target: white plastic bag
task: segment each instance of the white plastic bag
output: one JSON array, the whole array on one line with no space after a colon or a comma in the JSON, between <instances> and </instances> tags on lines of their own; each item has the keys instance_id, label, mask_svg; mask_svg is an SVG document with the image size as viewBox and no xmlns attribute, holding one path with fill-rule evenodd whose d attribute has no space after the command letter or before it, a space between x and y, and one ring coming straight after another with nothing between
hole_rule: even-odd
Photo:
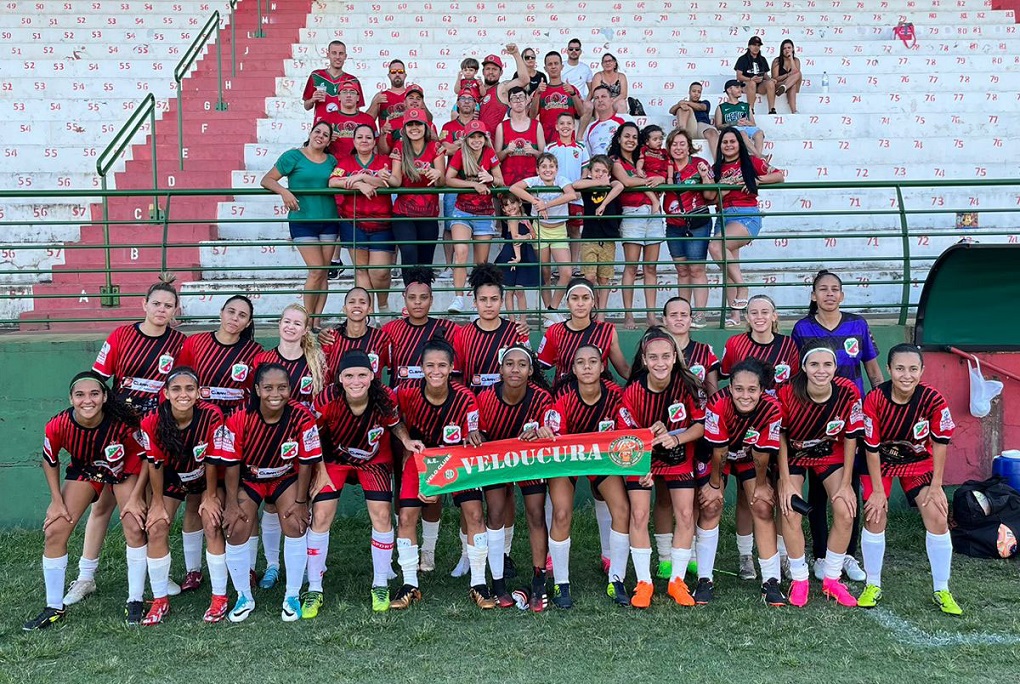
<instances>
[{"instance_id":1,"label":"white plastic bag","mask_svg":"<svg viewBox=\"0 0 1020 684\"><path fill-rule=\"evenodd\" d=\"M970 413L977 418L984 418L991 412L991 401L1003 391L1003 383L995 380L986 380L981 373L979 360L974 356L975 365L973 367L968 359L967 363L969 371L970 387Z\"/></svg>"}]
</instances>

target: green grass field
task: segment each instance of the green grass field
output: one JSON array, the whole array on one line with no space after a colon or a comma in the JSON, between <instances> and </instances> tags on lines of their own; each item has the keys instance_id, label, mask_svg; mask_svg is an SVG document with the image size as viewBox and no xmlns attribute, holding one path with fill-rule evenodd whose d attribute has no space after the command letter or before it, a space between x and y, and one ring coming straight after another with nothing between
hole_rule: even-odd
<instances>
[{"instance_id":1,"label":"green grass field","mask_svg":"<svg viewBox=\"0 0 1020 684\"><path fill-rule=\"evenodd\" d=\"M69 611L64 624L39 633L22 633L21 623L42 608L41 532L7 531L0 533L0 599L5 617L0 623L0 681L5 682L472 682L859 682L1017 682L1020 670L1020 586L1017 563L954 558L952 590L965 611L963 618L944 617L930 601L931 588L920 518L908 512L895 514L891 523L881 608L871 611L839 608L820 599L820 586L812 580L812 602L804 609L768 609L759 602L757 584L717 574L716 602L706 608L684 609L673 604L658 580L656 598L648 611L622 610L610 604L597 565L597 535L590 507L575 518L571 579L576 608L535 615L514 609L482 612L467 601L467 581L447 576L457 555L454 517L444 520L435 573L423 577L424 602L407 612L371 613L368 591L371 578L367 516L340 518L333 528L325 607L316 620L284 625L278 618L283 586L257 594L258 611L242 625L204 625L200 619L208 601L208 583L195 594L173 599L173 611L160 627L127 629L121 622L125 588L123 542L113 530L101 561L98 593ZM724 526L718 568L732 571L737 563L732 529ZM528 566L527 532L523 520L518 523L513 554L520 569ZM81 532L73 540L67 580L74 579ZM180 536L174 534L174 577L181 578Z\"/></svg>"}]
</instances>

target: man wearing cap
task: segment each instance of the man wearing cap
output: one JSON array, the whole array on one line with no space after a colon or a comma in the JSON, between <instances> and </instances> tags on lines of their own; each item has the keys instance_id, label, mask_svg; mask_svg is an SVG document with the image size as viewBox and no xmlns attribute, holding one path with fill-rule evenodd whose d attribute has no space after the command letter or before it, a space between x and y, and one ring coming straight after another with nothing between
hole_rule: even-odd
<instances>
[{"instance_id":1,"label":"man wearing cap","mask_svg":"<svg viewBox=\"0 0 1020 684\"><path fill-rule=\"evenodd\" d=\"M601 154L606 154L615 131L621 124L633 120L627 115L616 112L611 91L606 85L598 85L592 92L593 111L582 117L579 129L584 131L582 139L592 157Z\"/></svg>"},{"instance_id":2,"label":"man wearing cap","mask_svg":"<svg viewBox=\"0 0 1020 684\"><path fill-rule=\"evenodd\" d=\"M308 78L302 97L303 105L306 111L314 108L316 121L340 109L339 98L339 88L342 84L351 82L356 86L358 94L357 108L365 105L361 84L355 76L344 72L343 67L347 58L346 45L341 41L333 41L327 46L328 68L313 71Z\"/></svg>"},{"instance_id":3,"label":"man wearing cap","mask_svg":"<svg viewBox=\"0 0 1020 684\"><path fill-rule=\"evenodd\" d=\"M379 151L384 154L389 154L392 150L394 145L400 138L400 132L404 124L403 112L412 109L416 109L424 111L428 118L427 123L431 131L433 140L439 136L432 121L432 115L425 106L422 86L415 84L408 84L405 90L402 113L382 124L380 128Z\"/></svg>"},{"instance_id":4,"label":"man wearing cap","mask_svg":"<svg viewBox=\"0 0 1020 684\"><path fill-rule=\"evenodd\" d=\"M720 131L729 126L735 127L743 136L750 153L759 157L763 157L764 132L756 126L752 109L747 103L740 100L743 89L742 83L734 78L725 83L726 98L718 107L715 114L714 125Z\"/></svg>"},{"instance_id":5,"label":"man wearing cap","mask_svg":"<svg viewBox=\"0 0 1020 684\"><path fill-rule=\"evenodd\" d=\"M361 125L367 125L376 130L375 118L358 109L358 103L361 93L356 83L352 81L346 81L339 86L339 97L340 107L338 111L328 113L321 119L329 123L333 129L332 141L328 151L338 159L353 154L353 135L356 128Z\"/></svg>"},{"instance_id":6,"label":"man wearing cap","mask_svg":"<svg viewBox=\"0 0 1020 684\"><path fill-rule=\"evenodd\" d=\"M743 84L747 97L748 106L753 113L757 93L765 93L768 102L769 114L776 114L775 103L776 93L775 82L771 77L771 72L768 61L761 53L762 40L757 36L753 36L748 42L748 49L737 61L734 68L737 80Z\"/></svg>"},{"instance_id":7,"label":"man wearing cap","mask_svg":"<svg viewBox=\"0 0 1020 684\"><path fill-rule=\"evenodd\" d=\"M485 125L487 130L494 131L506 116L508 111L508 92L511 87L516 86L527 88L530 82L526 65L517 46L511 43L506 46L507 53L513 57L515 61L518 75L516 79L500 82L504 67L503 61L498 55L490 54L482 62L482 72L483 78L479 108L479 118Z\"/></svg>"},{"instance_id":8,"label":"man wearing cap","mask_svg":"<svg viewBox=\"0 0 1020 684\"><path fill-rule=\"evenodd\" d=\"M369 115L377 118L380 129L388 122L400 116L405 109L405 97L410 84L406 84L406 67L402 60L394 59L388 64L388 78L390 82L390 87L377 93L374 97L367 111Z\"/></svg>"}]
</instances>

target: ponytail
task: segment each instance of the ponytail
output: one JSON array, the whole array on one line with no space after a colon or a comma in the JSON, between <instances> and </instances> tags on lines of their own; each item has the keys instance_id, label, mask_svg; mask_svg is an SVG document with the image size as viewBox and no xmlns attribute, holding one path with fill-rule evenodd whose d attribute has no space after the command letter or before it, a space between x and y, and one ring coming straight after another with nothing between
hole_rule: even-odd
<instances>
[{"instance_id":1,"label":"ponytail","mask_svg":"<svg viewBox=\"0 0 1020 684\"><path fill-rule=\"evenodd\" d=\"M309 315L305 307L294 302L285 307L281 313L281 317L288 310L300 311L305 316L305 330L300 340L299 344L305 358L308 369L313 381L313 394L317 394L322 390L326 383L325 373L326 365L325 357L315 335L308 324L309 320Z\"/></svg>"},{"instance_id":2,"label":"ponytail","mask_svg":"<svg viewBox=\"0 0 1020 684\"><path fill-rule=\"evenodd\" d=\"M238 294L230 297L226 300L221 308L221 313L231 302L238 301L242 301L249 307L249 324L239 333L239 341L255 341L255 324L253 303L247 296Z\"/></svg>"}]
</instances>

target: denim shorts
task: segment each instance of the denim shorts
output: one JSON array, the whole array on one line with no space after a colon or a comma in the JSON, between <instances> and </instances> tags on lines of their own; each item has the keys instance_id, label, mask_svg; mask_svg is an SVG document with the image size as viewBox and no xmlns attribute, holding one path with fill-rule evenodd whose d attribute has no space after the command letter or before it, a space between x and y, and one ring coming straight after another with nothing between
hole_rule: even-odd
<instances>
[{"instance_id":1,"label":"denim shorts","mask_svg":"<svg viewBox=\"0 0 1020 684\"><path fill-rule=\"evenodd\" d=\"M717 217L715 235L722 235L722 228L724 224L733 222L742 224L746 229L751 238L756 238L760 232L762 226L760 209L756 207L728 207Z\"/></svg>"},{"instance_id":2,"label":"denim shorts","mask_svg":"<svg viewBox=\"0 0 1020 684\"><path fill-rule=\"evenodd\" d=\"M329 242L336 241L340 228L339 223L335 220L331 221L296 222L294 221L289 222L289 230L292 241L296 243L306 243Z\"/></svg>"},{"instance_id":3,"label":"denim shorts","mask_svg":"<svg viewBox=\"0 0 1020 684\"><path fill-rule=\"evenodd\" d=\"M347 247L351 249L374 251L395 252L394 238L392 230L388 229L372 231L366 231L348 221L341 221L340 228L340 241Z\"/></svg>"},{"instance_id":4,"label":"denim shorts","mask_svg":"<svg viewBox=\"0 0 1020 684\"><path fill-rule=\"evenodd\" d=\"M690 261L702 261L706 260L708 249L708 239L711 234L712 225L710 217L696 218L692 221L697 227L691 229L684 227L667 224L666 229L666 237L668 250L673 259L684 259ZM683 240L676 238L700 238Z\"/></svg>"},{"instance_id":5,"label":"denim shorts","mask_svg":"<svg viewBox=\"0 0 1020 684\"><path fill-rule=\"evenodd\" d=\"M761 132L760 128L756 126L735 126L736 129L742 133L746 134L749 138L753 138L757 133Z\"/></svg>"},{"instance_id":6,"label":"denim shorts","mask_svg":"<svg viewBox=\"0 0 1020 684\"><path fill-rule=\"evenodd\" d=\"M458 194L454 193L447 193L442 196L443 216L447 219L453 218L454 207ZM444 222L443 228L445 232L450 230L451 222L448 220Z\"/></svg>"},{"instance_id":7,"label":"denim shorts","mask_svg":"<svg viewBox=\"0 0 1020 684\"><path fill-rule=\"evenodd\" d=\"M454 208L450 214L451 220L447 223L451 226L456 225L466 225L471 228L473 237L496 237L493 216L471 214Z\"/></svg>"}]
</instances>

